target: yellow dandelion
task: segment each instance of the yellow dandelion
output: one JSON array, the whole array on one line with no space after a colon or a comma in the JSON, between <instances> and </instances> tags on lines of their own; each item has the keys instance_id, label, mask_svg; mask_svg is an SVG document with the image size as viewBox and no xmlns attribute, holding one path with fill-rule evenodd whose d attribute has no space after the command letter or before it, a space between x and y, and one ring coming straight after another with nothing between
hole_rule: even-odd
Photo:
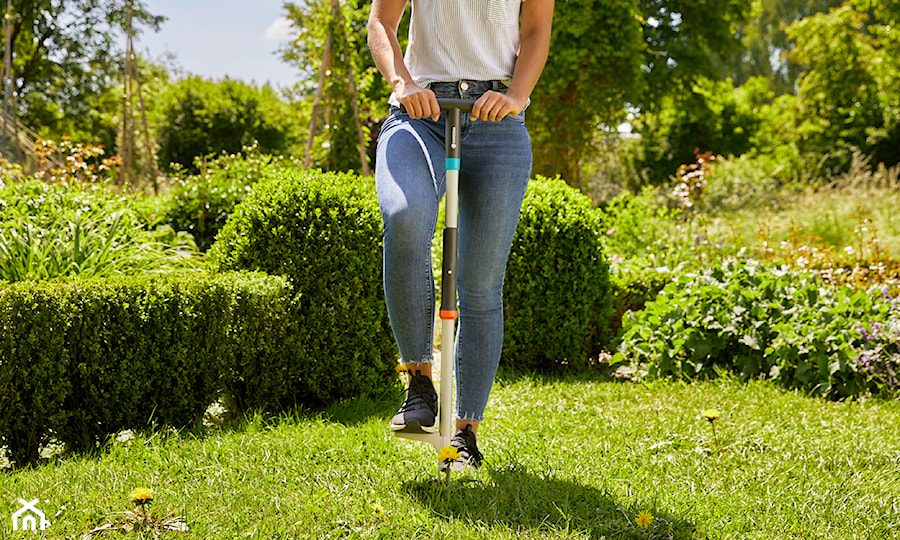
<instances>
[{"instance_id":1,"label":"yellow dandelion","mask_svg":"<svg viewBox=\"0 0 900 540\"><path fill-rule=\"evenodd\" d=\"M703 417L707 419L710 423L713 433L713 437L716 445L718 448L718 444L717 437L715 427L715 420L719 418L719 411L715 409L707 409L703 411Z\"/></svg>"},{"instance_id":2,"label":"yellow dandelion","mask_svg":"<svg viewBox=\"0 0 900 540\"><path fill-rule=\"evenodd\" d=\"M641 528L648 528L651 524L654 518L649 512L645 511L640 511L637 515L635 519L637 526Z\"/></svg>"},{"instance_id":3,"label":"yellow dandelion","mask_svg":"<svg viewBox=\"0 0 900 540\"><path fill-rule=\"evenodd\" d=\"M446 446L441 448L439 452L439 461L443 463L452 462L457 460L461 457L457 448L453 446Z\"/></svg>"},{"instance_id":4,"label":"yellow dandelion","mask_svg":"<svg viewBox=\"0 0 900 540\"><path fill-rule=\"evenodd\" d=\"M130 496L131 501L135 504L139 505L143 505L148 503L152 501L154 497L153 492L148 488L143 487L139 487L131 491Z\"/></svg>"}]
</instances>

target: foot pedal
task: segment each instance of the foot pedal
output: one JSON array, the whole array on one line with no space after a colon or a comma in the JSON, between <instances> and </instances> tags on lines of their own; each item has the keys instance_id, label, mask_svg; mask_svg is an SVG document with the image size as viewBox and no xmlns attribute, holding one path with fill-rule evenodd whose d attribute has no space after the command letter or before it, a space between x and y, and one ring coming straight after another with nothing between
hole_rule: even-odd
<instances>
[{"instance_id":1,"label":"foot pedal","mask_svg":"<svg viewBox=\"0 0 900 540\"><path fill-rule=\"evenodd\" d=\"M398 433L421 434L430 434L438 432L439 428L437 423L433 426L427 427L423 427L416 422L415 422L400 426L390 425L391 432Z\"/></svg>"}]
</instances>

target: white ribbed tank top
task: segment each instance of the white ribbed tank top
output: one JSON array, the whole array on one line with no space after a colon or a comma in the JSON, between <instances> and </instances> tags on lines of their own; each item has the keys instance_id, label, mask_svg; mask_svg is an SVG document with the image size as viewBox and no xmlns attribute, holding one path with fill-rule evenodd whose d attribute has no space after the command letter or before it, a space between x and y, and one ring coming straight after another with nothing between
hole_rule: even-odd
<instances>
[{"instance_id":1,"label":"white ribbed tank top","mask_svg":"<svg viewBox=\"0 0 900 540\"><path fill-rule=\"evenodd\" d=\"M455 81L463 79L478 80L499 80L506 81L511 80L519 48L520 35L519 16L522 0L413 0L408 44L405 56L405 62L417 85L424 86L429 83Z\"/></svg>"}]
</instances>

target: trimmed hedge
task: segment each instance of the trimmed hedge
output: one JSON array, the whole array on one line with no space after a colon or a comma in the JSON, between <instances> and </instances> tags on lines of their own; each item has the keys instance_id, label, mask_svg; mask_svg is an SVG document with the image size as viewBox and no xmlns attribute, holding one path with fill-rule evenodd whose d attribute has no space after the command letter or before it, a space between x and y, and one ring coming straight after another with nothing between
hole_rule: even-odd
<instances>
[{"instance_id":1,"label":"trimmed hedge","mask_svg":"<svg viewBox=\"0 0 900 540\"><path fill-rule=\"evenodd\" d=\"M382 225L372 180L348 174L328 173L313 170L287 174L258 183L251 194L237 207L209 253L212 263L221 270L251 270L289 277L299 300L296 316L301 346L299 366L304 378L290 381L290 394L308 404L323 404L379 389L393 387L397 381L395 369L398 355L389 324L382 286Z\"/></svg>"},{"instance_id":2,"label":"trimmed hedge","mask_svg":"<svg viewBox=\"0 0 900 540\"><path fill-rule=\"evenodd\" d=\"M292 368L297 352L297 330L288 312L294 308L290 288L282 278L247 274L194 274L94 280L23 282L0 287L0 445L6 446L10 459L19 465L35 461L42 446L54 439L75 450L92 448L109 435L125 429L139 429L154 424L185 426L194 424L223 391L239 402L247 402L246 394L263 395L273 381L297 376ZM256 365L256 372L246 369L247 364ZM265 371L269 375L260 379L259 372Z\"/></svg>"},{"instance_id":3,"label":"trimmed hedge","mask_svg":"<svg viewBox=\"0 0 900 540\"><path fill-rule=\"evenodd\" d=\"M505 340L502 360L505 364L527 369L543 369L565 366L583 369L592 365L610 341L609 326L613 308L608 262L604 255L602 221L588 198L558 179L539 178L529 184L507 267L507 274L504 288Z\"/></svg>"}]
</instances>

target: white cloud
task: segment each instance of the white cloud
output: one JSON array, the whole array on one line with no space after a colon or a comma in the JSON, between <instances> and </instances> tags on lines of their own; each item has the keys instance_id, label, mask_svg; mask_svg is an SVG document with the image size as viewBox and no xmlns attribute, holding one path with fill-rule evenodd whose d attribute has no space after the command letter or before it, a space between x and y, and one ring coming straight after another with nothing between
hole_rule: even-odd
<instances>
[{"instance_id":1,"label":"white cloud","mask_svg":"<svg viewBox=\"0 0 900 540\"><path fill-rule=\"evenodd\" d=\"M288 18L284 17L280 17L269 26L264 33L264 38L269 41L287 41L295 39L298 34L298 30Z\"/></svg>"}]
</instances>

